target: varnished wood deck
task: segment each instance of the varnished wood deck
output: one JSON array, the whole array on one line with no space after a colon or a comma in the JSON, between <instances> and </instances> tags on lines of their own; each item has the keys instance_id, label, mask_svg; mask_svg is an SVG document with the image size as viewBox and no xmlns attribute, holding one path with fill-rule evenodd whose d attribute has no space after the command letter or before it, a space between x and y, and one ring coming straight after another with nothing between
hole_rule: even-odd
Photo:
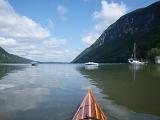
<instances>
[{"instance_id":1,"label":"varnished wood deck","mask_svg":"<svg viewBox=\"0 0 160 120\"><path fill-rule=\"evenodd\" d=\"M107 120L107 118L102 111L99 105L96 100L96 99L93 94L91 90L88 90L88 92L79 108L74 116L72 120Z\"/></svg>"}]
</instances>

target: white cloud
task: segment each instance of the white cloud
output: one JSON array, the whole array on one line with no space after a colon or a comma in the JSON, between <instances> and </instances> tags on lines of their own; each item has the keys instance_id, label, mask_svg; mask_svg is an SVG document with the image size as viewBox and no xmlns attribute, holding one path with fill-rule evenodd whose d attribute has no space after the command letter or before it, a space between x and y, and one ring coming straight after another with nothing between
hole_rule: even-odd
<instances>
[{"instance_id":1,"label":"white cloud","mask_svg":"<svg viewBox=\"0 0 160 120\"><path fill-rule=\"evenodd\" d=\"M90 32L91 33L87 33L84 37L83 35L82 41L88 46L89 46L94 43L97 38L98 40L99 34L98 33Z\"/></svg>"},{"instance_id":2,"label":"white cloud","mask_svg":"<svg viewBox=\"0 0 160 120\"><path fill-rule=\"evenodd\" d=\"M66 9L63 5L59 5L58 4L57 9L58 14L62 20L66 20L66 16L65 16L67 12L67 7Z\"/></svg>"},{"instance_id":3,"label":"white cloud","mask_svg":"<svg viewBox=\"0 0 160 120\"><path fill-rule=\"evenodd\" d=\"M60 14L64 14L68 11L67 10L64 6L60 5L57 6L57 10Z\"/></svg>"},{"instance_id":4,"label":"white cloud","mask_svg":"<svg viewBox=\"0 0 160 120\"><path fill-rule=\"evenodd\" d=\"M0 46L16 46L18 44L16 40L11 38L0 37Z\"/></svg>"},{"instance_id":5,"label":"white cloud","mask_svg":"<svg viewBox=\"0 0 160 120\"><path fill-rule=\"evenodd\" d=\"M96 19L107 20L107 21L112 23L116 21L114 20L116 20L121 16L125 14L127 10L126 6L121 2L120 4L118 3L111 2L111 3L108 2L104 0L102 0L101 3L102 6L101 11L96 11L93 13L93 17Z\"/></svg>"},{"instance_id":6,"label":"white cloud","mask_svg":"<svg viewBox=\"0 0 160 120\"><path fill-rule=\"evenodd\" d=\"M109 1L103 0L101 2L101 10L99 11L94 11L92 15L92 17L95 21L96 22L94 26L91 31L88 32L87 35L85 35L82 39L82 41L88 45L90 45L97 40L97 39L104 30L117 20L123 15L127 13L127 8L125 4L123 2L119 3L111 2L112 3L107 2Z\"/></svg>"},{"instance_id":7,"label":"white cloud","mask_svg":"<svg viewBox=\"0 0 160 120\"><path fill-rule=\"evenodd\" d=\"M54 24L52 20L53 19L47 19L48 27L49 29L53 29L54 28Z\"/></svg>"},{"instance_id":8,"label":"white cloud","mask_svg":"<svg viewBox=\"0 0 160 120\"><path fill-rule=\"evenodd\" d=\"M69 61L73 59L77 54L76 54L72 51L66 48L67 40L65 39L58 39L54 37L52 37L49 31L44 28L38 23L30 18L26 16L21 15L15 11L13 7L10 4L8 0L0 0L0 46L2 47L10 53L18 55L23 57L28 58L39 61ZM67 10L64 6L60 6L57 8L62 18L65 17ZM51 29L55 28L54 27L54 23L51 19L47 19L48 28Z\"/></svg>"},{"instance_id":9,"label":"white cloud","mask_svg":"<svg viewBox=\"0 0 160 120\"><path fill-rule=\"evenodd\" d=\"M71 51L67 49L63 49L65 50L54 50L49 52L51 53L44 53L47 54L43 57L48 61L58 61L69 62L75 58L75 56L76 56L80 53L72 51Z\"/></svg>"},{"instance_id":10,"label":"white cloud","mask_svg":"<svg viewBox=\"0 0 160 120\"><path fill-rule=\"evenodd\" d=\"M65 39L60 39L52 38L48 40L44 40L44 42L37 43L33 42L34 43L28 42L20 42L22 41L17 42L17 41L11 38L6 38L0 37L0 46L1 46L10 53L23 57L39 61L70 61L78 54L66 48L67 40Z\"/></svg>"},{"instance_id":11,"label":"white cloud","mask_svg":"<svg viewBox=\"0 0 160 120\"><path fill-rule=\"evenodd\" d=\"M31 19L25 16L19 15L21 14L16 13L12 6L9 4L8 0L0 0L0 9L1 7L0 14L0 36L7 37L5 36L10 37L29 38L42 39L50 36L50 32L44 28L38 23L37 23Z\"/></svg>"},{"instance_id":12,"label":"white cloud","mask_svg":"<svg viewBox=\"0 0 160 120\"><path fill-rule=\"evenodd\" d=\"M56 48L62 45L65 45L67 40L65 39L61 39L51 38L51 39L43 42L43 43L46 47L55 48Z\"/></svg>"},{"instance_id":13,"label":"white cloud","mask_svg":"<svg viewBox=\"0 0 160 120\"><path fill-rule=\"evenodd\" d=\"M36 45L32 45L27 43L20 43L15 46L9 47L8 48L4 47L5 48L9 51L7 52L11 52L10 53L18 55L24 57L28 58L33 59L32 56L39 55L40 55L41 51L39 49Z\"/></svg>"},{"instance_id":14,"label":"white cloud","mask_svg":"<svg viewBox=\"0 0 160 120\"><path fill-rule=\"evenodd\" d=\"M67 49L66 48L65 53L69 53L71 51Z\"/></svg>"}]
</instances>

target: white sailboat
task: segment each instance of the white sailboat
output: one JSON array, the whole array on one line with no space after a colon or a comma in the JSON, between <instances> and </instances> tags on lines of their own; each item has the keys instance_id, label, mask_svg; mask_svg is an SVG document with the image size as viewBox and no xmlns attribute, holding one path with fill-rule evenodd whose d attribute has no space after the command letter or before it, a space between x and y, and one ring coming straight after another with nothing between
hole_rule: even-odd
<instances>
[{"instance_id":1,"label":"white sailboat","mask_svg":"<svg viewBox=\"0 0 160 120\"><path fill-rule=\"evenodd\" d=\"M87 65L98 66L100 64L93 62L88 62L84 64Z\"/></svg>"},{"instance_id":2,"label":"white sailboat","mask_svg":"<svg viewBox=\"0 0 160 120\"><path fill-rule=\"evenodd\" d=\"M138 65L142 65L146 63L144 62L139 61L136 57L136 43L134 43L133 56L133 58L129 58L128 61L130 64Z\"/></svg>"}]
</instances>

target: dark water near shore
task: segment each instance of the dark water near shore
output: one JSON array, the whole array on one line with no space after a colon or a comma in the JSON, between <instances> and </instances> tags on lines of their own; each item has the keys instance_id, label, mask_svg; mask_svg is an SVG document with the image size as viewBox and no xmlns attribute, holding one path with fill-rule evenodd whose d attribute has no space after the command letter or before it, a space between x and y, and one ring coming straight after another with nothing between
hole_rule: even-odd
<instances>
[{"instance_id":1,"label":"dark water near shore","mask_svg":"<svg viewBox=\"0 0 160 120\"><path fill-rule=\"evenodd\" d=\"M90 67L85 68L83 64L74 65L76 64L39 64L38 66L24 65L0 65L0 120L71 120L78 107L82 101L85 95L88 88L92 88L93 91L99 103L103 110L110 120L160 120L160 65L131 66L127 64L109 64L101 65L97 68Z\"/></svg>"}]
</instances>

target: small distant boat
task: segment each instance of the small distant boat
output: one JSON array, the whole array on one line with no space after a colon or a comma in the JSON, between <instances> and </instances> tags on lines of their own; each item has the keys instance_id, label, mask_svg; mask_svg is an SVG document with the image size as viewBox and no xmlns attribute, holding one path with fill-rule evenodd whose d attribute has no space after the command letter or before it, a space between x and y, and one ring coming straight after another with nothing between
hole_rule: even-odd
<instances>
[{"instance_id":1,"label":"small distant boat","mask_svg":"<svg viewBox=\"0 0 160 120\"><path fill-rule=\"evenodd\" d=\"M89 65L98 66L100 64L93 62L88 62L86 63L85 64L85 65Z\"/></svg>"},{"instance_id":2,"label":"small distant boat","mask_svg":"<svg viewBox=\"0 0 160 120\"><path fill-rule=\"evenodd\" d=\"M107 120L107 118L101 109L96 99L91 90L88 90L88 92L85 97L83 101L75 114L72 120Z\"/></svg>"},{"instance_id":3,"label":"small distant boat","mask_svg":"<svg viewBox=\"0 0 160 120\"><path fill-rule=\"evenodd\" d=\"M37 62L33 61L35 62L31 62L32 67L33 66L37 66L38 64L38 62Z\"/></svg>"},{"instance_id":4,"label":"small distant boat","mask_svg":"<svg viewBox=\"0 0 160 120\"><path fill-rule=\"evenodd\" d=\"M133 58L129 58L128 61L130 64L138 65L142 65L146 63L145 62L139 61L136 57L136 43L134 43L133 56Z\"/></svg>"}]
</instances>

